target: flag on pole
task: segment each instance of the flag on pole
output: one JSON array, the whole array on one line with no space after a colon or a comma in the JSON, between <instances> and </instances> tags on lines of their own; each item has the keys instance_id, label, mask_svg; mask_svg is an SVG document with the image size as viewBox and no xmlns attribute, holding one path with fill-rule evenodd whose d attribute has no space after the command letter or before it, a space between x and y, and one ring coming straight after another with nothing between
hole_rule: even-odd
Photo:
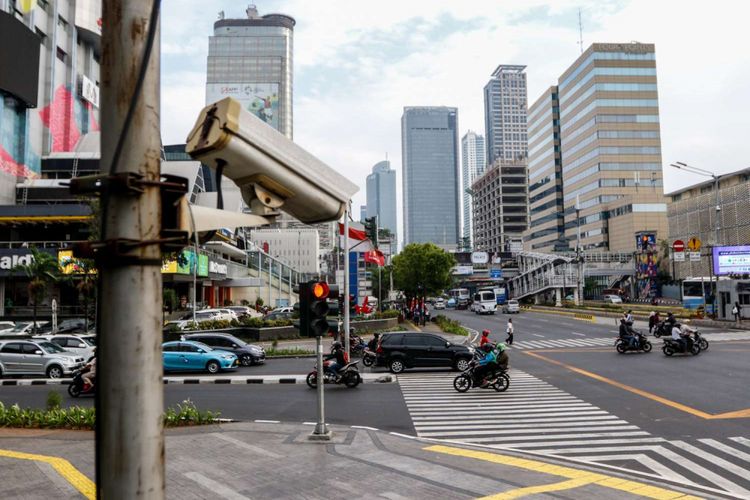
<instances>
[{"instance_id":1,"label":"flag on pole","mask_svg":"<svg viewBox=\"0 0 750 500\"><path fill-rule=\"evenodd\" d=\"M368 252L375 249L372 243L367 237L363 227L362 228L354 227L354 224L350 222L348 238L349 239L348 246L349 250L355 252ZM344 224L339 223L340 248L345 248L346 241L344 239Z\"/></svg>"},{"instance_id":2,"label":"flag on pole","mask_svg":"<svg viewBox=\"0 0 750 500\"><path fill-rule=\"evenodd\" d=\"M364 261L375 264L381 267L385 265L385 257L383 253L376 249L374 249L364 253Z\"/></svg>"}]
</instances>

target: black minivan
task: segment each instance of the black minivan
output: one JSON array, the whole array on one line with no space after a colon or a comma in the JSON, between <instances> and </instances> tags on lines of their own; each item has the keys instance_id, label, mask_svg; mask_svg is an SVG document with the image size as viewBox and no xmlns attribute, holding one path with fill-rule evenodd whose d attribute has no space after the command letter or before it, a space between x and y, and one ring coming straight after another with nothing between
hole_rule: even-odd
<instances>
[{"instance_id":1,"label":"black minivan","mask_svg":"<svg viewBox=\"0 0 750 500\"><path fill-rule=\"evenodd\" d=\"M468 367L473 355L472 351L466 346L454 344L435 334L419 332L396 332L383 334L377 349L377 365L387 367L393 373L402 373L406 368L425 367L449 367L455 370L463 371Z\"/></svg>"}]
</instances>

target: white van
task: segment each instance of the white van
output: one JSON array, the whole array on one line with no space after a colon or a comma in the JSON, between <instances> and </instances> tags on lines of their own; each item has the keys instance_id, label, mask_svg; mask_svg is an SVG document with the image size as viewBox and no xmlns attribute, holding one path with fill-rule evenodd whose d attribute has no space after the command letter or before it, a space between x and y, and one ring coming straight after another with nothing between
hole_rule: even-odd
<instances>
[{"instance_id":1,"label":"white van","mask_svg":"<svg viewBox=\"0 0 750 500\"><path fill-rule=\"evenodd\" d=\"M476 314L495 314L497 307L497 302L495 292L491 290L485 290L479 291L474 295L473 309Z\"/></svg>"}]
</instances>

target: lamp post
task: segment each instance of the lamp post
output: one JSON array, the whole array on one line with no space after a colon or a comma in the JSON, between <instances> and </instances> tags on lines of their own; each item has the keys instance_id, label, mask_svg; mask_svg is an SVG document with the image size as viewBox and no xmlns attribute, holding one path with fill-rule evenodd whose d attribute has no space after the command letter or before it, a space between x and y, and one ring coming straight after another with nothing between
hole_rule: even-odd
<instances>
[{"instance_id":1,"label":"lamp post","mask_svg":"<svg viewBox=\"0 0 750 500\"><path fill-rule=\"evenodd\" d=\"M583 261L581 249L580 210L580 199L579 195L576 195L576 202L575 207L577 227L576 264L577 262L577 298L576 305L583 305L583 292L582 285L583 275L583 267L582 265Z\"/></svg>"},{"instance_id":2,"label":"lamp post","mask_svg":"<svg viewBox=\"0 0 750 500\"><path fill-rule=\"evenodd\" d=\"M670 166L687 172L712 178L716 197L716 204L715 209L716 213L714 246L719 246L720 242L720 223L719 218L721 210L719 188L719 182L721 176L707 170L692 166L682 162L675 162L670 164ZM713 314L717 315L716 304L718 278L717 276L716 282L713 282L713 300L712 304L713 308ZM712 275L711 263L709 263L709 270Z\"/></svg>"}]
</instances>

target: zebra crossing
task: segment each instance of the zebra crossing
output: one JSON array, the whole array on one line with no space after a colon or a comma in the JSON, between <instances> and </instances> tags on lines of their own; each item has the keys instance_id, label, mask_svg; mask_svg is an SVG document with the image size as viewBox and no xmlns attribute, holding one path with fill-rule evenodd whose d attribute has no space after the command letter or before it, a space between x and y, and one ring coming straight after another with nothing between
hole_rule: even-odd
<instances>
[{"instance_id":1,"label":"zebra crossing","mask_svg":"<svg viewBox=\"0 0 750 500\"><path fill-rule=\"evenodd\" d=\"M398 375L398 381L417 436L501 448L509 448L571 458L581 461L647 474L653 477L701 487L719 493L739 498L750 498L750 438L734 437L722 439L670 440L654 435L633 424L527 373L512 368L510 389L503 393L473 389L463 395L453 389L454 374L426 374L414 373Z\"/></svg>"},{"instance_id":2,"label":"zebra crossing","mask_svg":"<svg viewBox=\"0 0 750 500\"><path fill-rule=\"evenodd\" d=\"M605 346L610 347L614 346L614 336L603 338L576 338L548 340L514 340L513 344L508 347L524 350L537 349L591 347L598 347Z\"/></svg>"}]
</instances>

